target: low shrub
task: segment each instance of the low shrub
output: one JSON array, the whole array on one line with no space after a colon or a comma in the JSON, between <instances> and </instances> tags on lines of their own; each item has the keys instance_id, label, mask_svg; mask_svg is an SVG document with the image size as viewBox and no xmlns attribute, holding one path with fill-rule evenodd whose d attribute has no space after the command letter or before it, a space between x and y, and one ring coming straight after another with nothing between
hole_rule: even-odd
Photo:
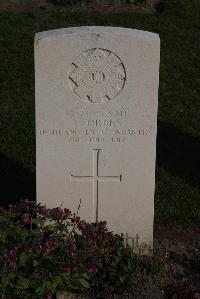
<instances>
[{"instance_id":1,"label":"low shrub","mask_svg":"<svg viewBox=\"0 0 200 299\"><path fill-rule=\"evenodd\" d=\"M70 210L61 208L46 209L46 207L31 201L26 200L21 202L16 206L11 205L7 208L0 208L0 297L8 299L9 298L20 299L24 298L29 299L53 298L53 295L60 291L70 291L78 293L87 294L98 298L99 294L109 294L121 292L136 280L138 276L138 259L129 247L125 246L122 237L107 230L105 222L93 223L88 223L78 217L78 213L72 214Z\"/></svg>"},{"instance_id":2,"label":"low shrub","mask_svg":"<svg viewBox=\"0 0 200 299\"><path fill-rule=\"evenodd\" d=\"M147 2L147 0L126 0L127 3L136 4L134 5L142 4L146 4Z\"/></svg>"},{"instance_id":3,"label":"low shrub","mask_svg":"<svg viewBox=\"0 0 200 299\"><path fill-rule=\"evenodd\" d=\"M81 3L93 2L93 0L50 0L53 4L63 6L70 4ZM146 1L148 0L121 0L122 3L128 3L137 5L140 4L146 4ZM116 0L112 0L110 1L108 0L109 3L111 3L115 4L116 2Z\"/></svg>"},{"instance_id":4,"label":"low shrub","mask_svg":"<svg viewBox=\"0 0 200 299\"><path fill-rule=\"evenodd\" d=\"M53 4L63 6L70 4L73 5L71 4L80 3L85 3L89 1L87 0L50 0Z\"/></svg>"}]
</instances>

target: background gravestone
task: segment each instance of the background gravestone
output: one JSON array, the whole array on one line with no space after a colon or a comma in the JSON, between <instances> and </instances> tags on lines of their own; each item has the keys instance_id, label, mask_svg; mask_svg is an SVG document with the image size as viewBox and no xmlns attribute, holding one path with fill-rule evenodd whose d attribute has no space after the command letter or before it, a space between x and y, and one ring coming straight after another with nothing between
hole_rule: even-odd
<instances>
[{"instance_id":1,"label":"background gravestone","mask_svg":"<svg viewBox=\"0 0 200 299\"><path fill-rule=\"evenodd\" d=\"M101 27L81 27L48 31L37 34L35 40L35 75L36 89L37 179L37 201L44 203L49 207L64 206L76 212L81 197L80 216L90 222L106 220L109 228L116 232L125 234L128 241L134 246L145 241L151 247L153 240L154 191L155 181L156 135L157 113L157 105L159 74L159 61L160 41L158 35L153 33L123 28Z\"/></svg>"}]
</instances>

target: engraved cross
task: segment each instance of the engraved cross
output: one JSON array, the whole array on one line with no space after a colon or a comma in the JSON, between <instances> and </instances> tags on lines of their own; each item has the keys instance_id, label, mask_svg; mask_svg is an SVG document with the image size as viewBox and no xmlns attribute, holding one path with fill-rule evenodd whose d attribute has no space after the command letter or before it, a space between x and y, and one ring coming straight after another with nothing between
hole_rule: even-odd
<instances>
[{"instance_id":1,"label":"engraved cross","mask_svg":"<svg viewBox=\"0 0 200 299\"><path fill-rule=\"evenodd\" d=\"M116 176L100 176L99 173L99 157L100 149L93 149L93 175L91 176L76 176L71 174L70 179L71 183L73 181L80 181L84 182L88 181L89 182L93 182L93 197L94 217L94 221L98 222L98 212L99 192L99 182L109 181L116 182L121 182L122 180L122 175Z\"/></svg>"}]
</instances>

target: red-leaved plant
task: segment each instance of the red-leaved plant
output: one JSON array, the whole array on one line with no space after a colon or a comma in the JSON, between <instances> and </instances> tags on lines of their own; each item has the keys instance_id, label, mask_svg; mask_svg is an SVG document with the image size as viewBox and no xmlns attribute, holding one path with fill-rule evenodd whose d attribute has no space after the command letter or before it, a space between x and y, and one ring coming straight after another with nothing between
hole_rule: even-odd
<instances>
[{"instance_id":1,"label":"red-leaved plant","mask_svg":"<svg viewBox=\"0 0 200 299\"><path fill-rule=\"evenodd\" d=\"M70 291L83 294L86 293L92 297L97 298L103 293L108 295L112 293L121 292L137 278L137 257L132 252L130 248L124 245L123 238L118 235L108 231L105 222L93 223L88 223L78 217L78 211L74 215L69 209L59 208L48 209L44 206L33 201L26 200L20 202L17 206L11 205L5 209L0 207L0 298L7 299L20 299L24 298L29 299L39 299L43 298L50 299L59 291Z\"/></svg>"}]
</instances>

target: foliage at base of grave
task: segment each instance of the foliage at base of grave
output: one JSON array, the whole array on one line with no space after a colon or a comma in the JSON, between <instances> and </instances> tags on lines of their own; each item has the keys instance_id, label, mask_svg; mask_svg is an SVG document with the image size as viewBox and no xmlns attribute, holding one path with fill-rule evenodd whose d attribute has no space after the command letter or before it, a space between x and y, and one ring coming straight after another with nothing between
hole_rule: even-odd
<instances>
[{"instance_id":1,"label":"foliage at base of grave","mask_svg":"<svg viewBox=\"0 0 200 299\"><path fill-rule=\"evenodd\" d=\"M21 202L16 206L10 205L7 209L0 208L0 297L5 298L23 298L30 299L53 298L53 295L60 291L70 291L85 294L83 293L93 294L97 297L102 292L109 294L123 291L131 284L136 281L139 274L138 267L138 259L129 247L125 246L122 237L107 230L105 222L95 223L90 224L82 220L78 217L78 213L72 214L70 210L59 208L47 209L46 207L31 201L26 200Z\"/></svg>"}]
</instances>

